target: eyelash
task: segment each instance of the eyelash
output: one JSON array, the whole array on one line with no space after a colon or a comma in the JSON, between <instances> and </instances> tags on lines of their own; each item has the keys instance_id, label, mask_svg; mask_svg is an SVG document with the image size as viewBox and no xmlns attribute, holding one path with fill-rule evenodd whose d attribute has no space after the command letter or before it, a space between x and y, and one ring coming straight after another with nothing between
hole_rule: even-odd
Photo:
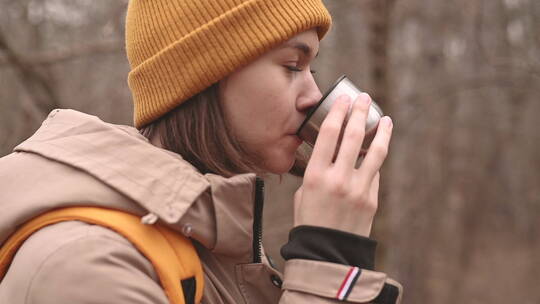
<instances>
[{"instance_id":1,"label":"eyelash","mask_svg":"<svg viewBox=\"0 0 540 304\"><path fill-rule=\"evenodd\" d=\"M295 66L285 66L289 71L294 72L301 72L305 70L299 68ZM312 74L314 74L317 72L314 70L310 70L311 75Z\"/></svg>"}]
</instances>

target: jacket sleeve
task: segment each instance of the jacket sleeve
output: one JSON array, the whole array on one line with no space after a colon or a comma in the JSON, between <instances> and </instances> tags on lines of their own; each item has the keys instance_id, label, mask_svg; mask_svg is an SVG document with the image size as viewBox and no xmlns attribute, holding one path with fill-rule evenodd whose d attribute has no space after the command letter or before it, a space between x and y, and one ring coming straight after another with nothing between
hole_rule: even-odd
<instances>
[{"instance_id":1,"label":"jacket sleeve","mask_svg":"<svg viewBox=\"0 0 540 304\"><path fill-rule=\"evenodd\" d=\"M282 255L286 261L284 274L283 293L279 304L300 303L367 303L388 304L401 303L402 286L383 273L374 271L374 264L376 241L346 232L326 228L310 226L300 226L293 229L289 236L289 241L281 250Z\"/></svg>"},{"instance_id":2,"label":"jacket sleeve","mask_svg":"<svg viewBox=\"0 0 540 304\"><path fill-rule=\"evenodd\" d=\"M10 268L12 285L10 289L21 295L21 302L17 301L11 303L44 304L93 303L114 304L169 304L168 300L158 281L150 262L127 241L115 233L105 228L78 222L64 222L47 227L35 233L20 249ZM66 228L71 229L75 232L66 232Z\"/></svg>"}]
</instances>

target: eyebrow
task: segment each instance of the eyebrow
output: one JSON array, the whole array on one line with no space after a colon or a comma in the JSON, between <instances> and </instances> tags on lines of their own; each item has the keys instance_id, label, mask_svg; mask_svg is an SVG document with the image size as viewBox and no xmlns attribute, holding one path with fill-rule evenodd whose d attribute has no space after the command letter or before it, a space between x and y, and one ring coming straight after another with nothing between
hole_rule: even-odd
<instances>
[{"instance_id":1,"label":"eyebrow","mask_svg":"<svg viewBox=\"0 0 540 304\"><path fill-rule=\"evenodd\" d=\"M284 48L291 48L299 50L307 56L311 57L311 56L313 52L312 48L308 45L302 42L287 42L281 47ZM319 55L319 52L316 53L315 58Z\"/></svg>"}]
</instances>

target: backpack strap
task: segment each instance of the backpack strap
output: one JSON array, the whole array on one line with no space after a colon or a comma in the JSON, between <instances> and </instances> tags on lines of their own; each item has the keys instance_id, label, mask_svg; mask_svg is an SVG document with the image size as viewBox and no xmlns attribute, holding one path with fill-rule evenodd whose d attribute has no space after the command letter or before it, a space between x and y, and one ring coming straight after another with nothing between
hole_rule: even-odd
<instances>
[{"instance_id":1,"label":"backpack strap","mask_svg":"<svg viewBox=\"0 0 540 304\"><path fill-rule=\"evenodd\" d=\"M203 274L201 262L190 239L162 225L146 225L142 224L139 217L125 212L111 209L95 207L70 207L50 211L35 218L26 223L13 234L2 246L0 250L0 282L4 276L16 252L26 239L36 231L46 226L60 222L76 220L105 227L117 232L131 242L152 264L158 276L166 294L170 302L174 304L182 304L201 303L203 288ZM184 294L183 287L195 290L195 296Z\"/></svg>"}]
</instances>

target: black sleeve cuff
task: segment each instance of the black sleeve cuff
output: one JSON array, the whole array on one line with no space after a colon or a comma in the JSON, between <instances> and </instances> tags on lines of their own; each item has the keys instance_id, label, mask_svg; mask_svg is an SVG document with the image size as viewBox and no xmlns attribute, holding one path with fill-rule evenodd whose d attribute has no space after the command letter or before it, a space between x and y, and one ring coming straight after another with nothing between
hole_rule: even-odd
<instances>
[{"instance_id":1,"label":"black sleeve cuff","mask_svg":"<svg viewBox=\"0 0 540 304\"><path fill-rule=\"evenodd\" d=\"M350 233L323 227L309 226L304 225L295 227L290 231L288 243L281 248L281 255L285 260L294 259L304 259L330 262L359 267L363 269L373 270L375 261L375 253L377 242L371 239Z\"/></svg>"}]
</instances>

